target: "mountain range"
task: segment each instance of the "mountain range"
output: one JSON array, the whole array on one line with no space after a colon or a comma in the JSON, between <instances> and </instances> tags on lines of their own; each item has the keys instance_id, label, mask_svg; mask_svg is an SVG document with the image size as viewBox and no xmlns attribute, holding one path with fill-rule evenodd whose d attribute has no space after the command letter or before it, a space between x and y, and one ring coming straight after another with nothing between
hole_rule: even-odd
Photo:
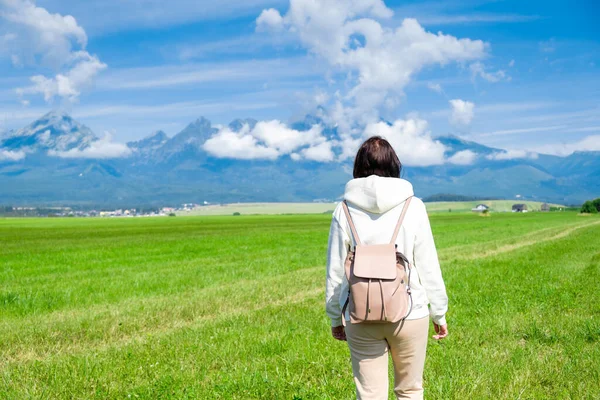
<instances>
[{"instance_id":1,"label":"mountain range","mask_svg":"<svg viewBox=\"0 0 600 400\"><path fill-rule=\"evenodd\" d=\"M351 178L352 161L325 163L305 160L295 161L286 156L275 160L244 160L217 158L203 150L204 142L219 130L206 119L200 117L171 138L161 130L143 139L120 145L121 158L105 158L100 154L94 156L94 146L101 141L90 129L64 113L50 112L22 129L0 133L0 205L75 205L101 207L109 206L166 205L206 201L212 203L270 201L275 202L292 201L335 200L342 194L345 183ZM505 159L493 156L505 152L451 135L435 138L446 147L446 156L451 157L460 151L469 150L479 155L470 165L445 164L427 167L404 166L402 176L413 183L417 196L424 197L438 193L443 193L492 198L521 198L567 204L578 204L600 194L600 152L576 152L566 157L540 154L534 157ZM257 121L250 119L237 119L228 124L232 131L238 131L244 125L254 126ZM305 120L291 125L295 130L307 130L316 122L315 117L307 116ZM78 156L87 152L86 158Z\"/></svg>"}]
</instances>

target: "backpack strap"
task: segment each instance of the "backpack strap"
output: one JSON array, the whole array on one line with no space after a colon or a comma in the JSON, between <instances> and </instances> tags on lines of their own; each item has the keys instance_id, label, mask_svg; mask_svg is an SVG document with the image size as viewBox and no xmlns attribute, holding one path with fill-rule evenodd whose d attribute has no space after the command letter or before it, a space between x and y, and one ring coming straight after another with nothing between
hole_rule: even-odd
<instances>
[{"instance_id":1,"label":"backpack strap","mask_svg":"<svg viewBox=\"0 0 600 400\"><path fill-rule=\"evenodd\" d=\"M402 224L409 205L413 196L409 196L406 200L396 226L390 243L395 244L400 228Z\"/></svg>"},{"instance_id":2,"label":"backpack strap","mask_svg":"<svg viewBox=\"0 0 600 400\"><path fill-rule=\"evenodd\" d=\"M343 209L345 213L353 235L357 245L361 245L361 241L360 240L353 221L350 214L346 200L345 199L342 203Z\"/></svg>"}]
</instances>

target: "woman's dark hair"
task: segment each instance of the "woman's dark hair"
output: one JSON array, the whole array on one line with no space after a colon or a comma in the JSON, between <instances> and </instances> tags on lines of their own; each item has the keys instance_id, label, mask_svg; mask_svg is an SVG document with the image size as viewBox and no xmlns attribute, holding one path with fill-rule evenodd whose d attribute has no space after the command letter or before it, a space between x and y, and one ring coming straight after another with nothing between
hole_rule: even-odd
<instances>
[{"instance_id":1,"label":"woman's dark hair","mask_svg":"<svg viewBox=\"0 0 600 400\"><path fill-rule=\"evenodd\" d=\"M354 178L363 178L371 175L375 175L383 177L390 177L399 178L402 166L396 153L388 141L379 136L373 136L365 141L360 147L355 158L353 174Z\"/></svg>"}]
</instances>

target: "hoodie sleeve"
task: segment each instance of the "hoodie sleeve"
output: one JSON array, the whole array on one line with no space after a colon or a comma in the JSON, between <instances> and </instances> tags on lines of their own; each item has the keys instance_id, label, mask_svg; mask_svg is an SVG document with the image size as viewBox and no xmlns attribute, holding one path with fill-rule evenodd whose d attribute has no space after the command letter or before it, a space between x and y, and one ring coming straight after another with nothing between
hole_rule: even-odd
<instances>
[{"instance_id":1,"label":"hoodie sleeve","mask_svg":"<svg viewBox=\"0 0 600 400\"><path fill-rule=\"evenodd\" d=\"M342 325L342 319L340 301L341 289L344 277L344 263L349 247L349 239L347 234L343 229L337 217L338 213L334 212L330 228L328 244L327 270L326 287L326 310L327 314L331 320L331 326L338 326Z\"/></svg>"},{"instance_id":2,"label":"hoodie sleeve","mask_svg":"<svg viewBox=\"0 0 600 400\"><path fill-rule=\"evenodd\" d=\"M442 325L446 324L445 314L448 308L448 300L435 245L428 216L424 204L421 203L421 210L419 210L418 223L414 251L414 264L418 271L420 280L424 288L430 304L430 316L435 324Z\"/></svg>"}]
</instances>

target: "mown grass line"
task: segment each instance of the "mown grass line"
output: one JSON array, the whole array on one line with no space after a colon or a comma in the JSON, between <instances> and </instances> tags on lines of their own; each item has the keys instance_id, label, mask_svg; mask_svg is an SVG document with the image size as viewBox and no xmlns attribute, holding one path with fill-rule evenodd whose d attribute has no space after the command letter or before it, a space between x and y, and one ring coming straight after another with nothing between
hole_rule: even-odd
<instances>
[{"instance_id":1,"label":"mown grass line","mask_svg":"<svg viewBox=\"0 0 600 400\"><path fill-rule=\"evenodd\" d=\"M503 253L514 251L521 248L540 244L545 242L557 240L567 236L578 230L600 224L600 221L593 221L591 222L581 223L574 226L563 227L559 228L557 233L550 235L549 232L554 232L558 228L544 229L535 231L518 238L514 238L511 240L512 244L496 244L496 248L492 249L487 249L481 252L473 252L461 251L462 255L458 258L467 259L471 259L484 258ZM535 235L539 235L542 233L547 234L543 237L535 239L529 239Z\"/></svg>"},{"instance_id":2,"label":"mown grass line","mask_svg":"<svg viewBox=\"0 0 600 400\"><path fill-rule=\"evenodd\" d=\"M61 311L30 318L4 321L0 328L7 333L3 337L4 347L0 359L0 366L5 362L39 360L45 357L74 352L98 350L107 346L120 346L145 335L153 336L204 323L206 321L258 310L269 304L274 305L298 302L309 296L323 295L322 283L315 280L315 276L322 272L322 266L275 276L261 280L245 280L223 286L205 288L179 295L164 295L148 297L142 300L132 299L121 303L116 307L99 305L77 310ZM305 287L303 291L282 292L290 282ZM50 338L48 342L39 343L40 336Z\"/></svg>"},{"instance_id":3,"label":"mown grass line","mask_svg":"<svg viewBox=\"0 0 600 400\"><path fill-rule=\"evenodd\" d=\"M541 238L553 235L561 232L566 229L584 226L595 221L574 218L568 221L562 219L559 224L547 224L548 226L532 226L530 230L522 232L492 236L483 234L476 240L471 240L471 243L462 243L459 245L439 248L438 253L443 256L450 257L454 254L459 253L477 253L481 254L481 249L495 249L501 246L519 243L526 239L528 242L535 238Z\"/></svg>"},{"instance_id":4,"label":"mown grass line","mask_svg":"<svg viewBox=\"0 0 600 400\"><path fill-rule=\"evenodd\" d=\"M263 230L257 234L251 231L256 227L237 226L235 231L226 231L219 233L218 221L207 226L201 221L188 228L192 234L175 245L162 239L170 239L168 231L159 234L153 231L136 233L131 241L146 240L146 243L132 245L127 241L114 241L112 249L98 250L94 232L82 232L76 242L80 245L63 249L41 250L33 245L21 248L21 255L6 255L8 262L4 263L0 276L0 282L6 283L0 291L0 314L23 315L51 312L62 309L77 308L100 303L116 304L125 299L144 297L150 294L162 294L173 295L200 287L225 284L250 277L260 277L314 266L322 263L322 254L313 250L317 246L323 249L322 239L313 235L315 228L305 223L301 225L293 220L290 228L277 223L269 227L279 234ZM200 230L211 231L210 239L199 240L192 233ZM312 247L308 254L299 254L297 250L298 242ZM183 227L177 224L171 228L176 232ZM2 296L6 300L2 308Z\"/></svg>"}]
</instances>

